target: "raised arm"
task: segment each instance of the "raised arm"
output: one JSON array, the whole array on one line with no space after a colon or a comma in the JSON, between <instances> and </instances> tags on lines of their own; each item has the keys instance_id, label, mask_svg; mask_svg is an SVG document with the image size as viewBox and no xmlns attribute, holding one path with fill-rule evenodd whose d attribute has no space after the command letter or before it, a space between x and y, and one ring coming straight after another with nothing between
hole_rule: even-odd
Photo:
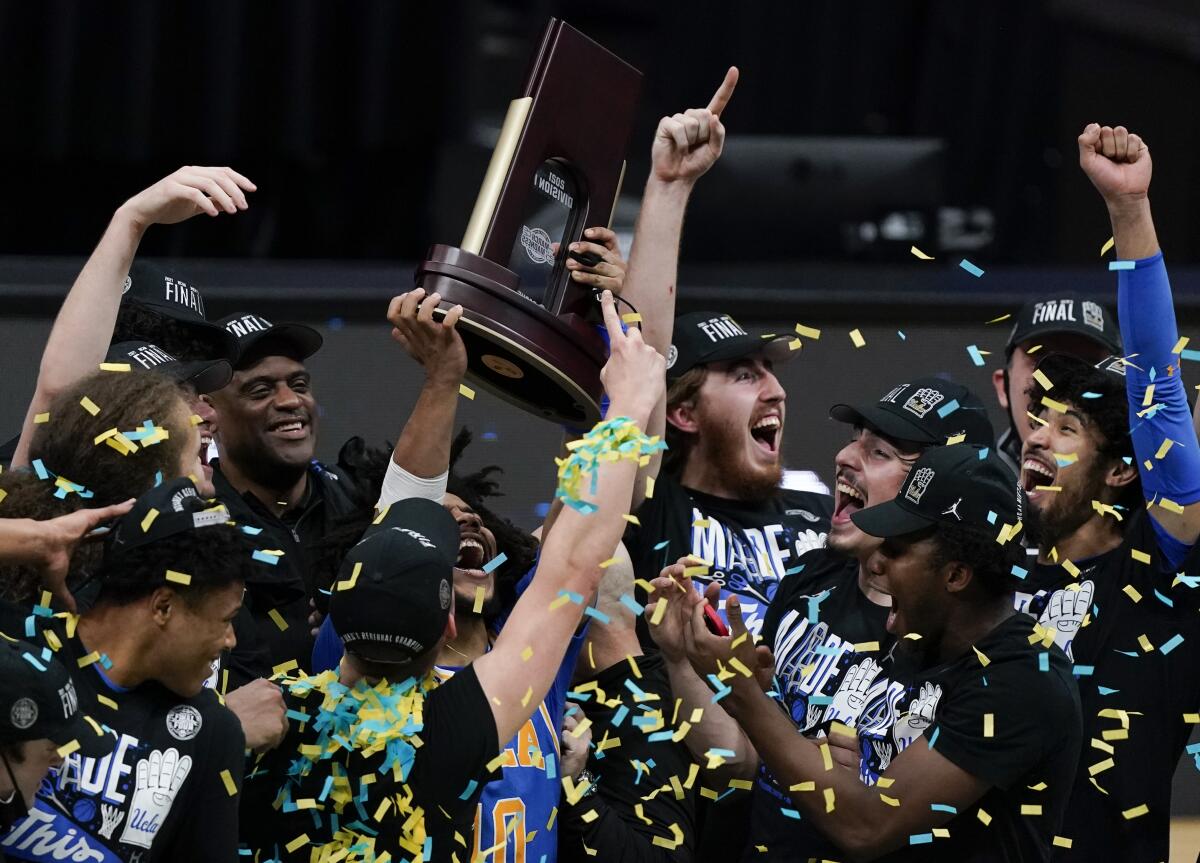
<instances>
[{"instance_id":1,"label":"raised arm","mask_svg":"<svg viewBox=\"0 0 1200 863\"><path fill-rule=\"evenodd\" d=\"M44 348L36 386L13 460L13 466L27 466L35 415L42 413L56 396L102 363L115 325L124 282L145 231L153 224L175 224L203 212L215 218L220 212L233 213L248 208L245 192L257 189L251 181L231 169L185 166L120 205L65 299Z\"/></svg>"},{"instance_id":2,"label":"raised arm","mask_svg":"<svg viewBox=\"0 0 1200 863\"><path fill-rule=\"evenodd\" d=\"M603 457L596 460L594 493L586 480L583 489L595 510L588 514L565 506L543 547L536 574L514 608L491 651L473 663L481 685L491 702L499 740L507 740L516 732L548 692L582 616L586 599L595 592L604 571L600 564L611 557L621 537L636 471L636 461ZM606 291L601 304L613 349L601 376L611 400L609 419L624 417L643 428L664 387L665 364L662 356L645 344L636 328L622 334L612 295Z\"/></svg>"},{"instance_id":3,"label":"raised arm","mask_svg":"<svg viewBox=\"0 0 1200 863\"><path fill-rule=\"evenodd\" d=\"M440 322L432 319L441 297L436 293L428 296L419 288L392 299L386 316L393 327L392 335L424 370L425 379L414 408L398 437L381 491L379 506L383 507L403 498L421 497L440 502L445 494L454 424L461 385L467 366L467 355L456 325L464 310L457 305L448 310Z\"/></svg>"},{"instance_id":4,"label":"raised arm","mask_svg":"<svg viewBox=\"0 0 1200 863\"><path fill-rule=\"evenodd\" d=\"M707 106L661 118L652 147L652 166L643 197L629 260L629 267L622 296L641 313L643 339L665 357L671 344L677 289L677 268L684 213L696 182L720 158L726 134L721 118L738 82L738 69L732 66ZM635 486L632 509L636 509L645 496L646 478L657 476L662 456L657 454L639 473ZM650 435L662 435L665 428L665 392L661 403L655 407L646 431Z\"/></svg>"},{"instance_id":5,"label":"raised arm","mask_svg":"<svg viewBox=\"0 0 1200 863\"><path fill-rule=\"evenodd\" d=\"M1152 174L1150 151L1142 139L1121 126L1113 128L1090 124L1078 138L1081 166L1104 200L1110 215L1117 256L1134 267L1118 271L1118 314L1126 356L1126 380L1132 439L1144 493L1156 523L1174 539L1190 546L1200 537L1200 451L1175 348L1179 340L1171 290L1151 214L1148 192ZM1146 395L1152 391L1149 406L1159 406L1147 412ZM1151 471L1142 467L1148 462L1155 467ZM1170 504L1154 506L1165 498ZM1169 449L1159 457L1163 445Z\"/></svg>"}]
</instances>

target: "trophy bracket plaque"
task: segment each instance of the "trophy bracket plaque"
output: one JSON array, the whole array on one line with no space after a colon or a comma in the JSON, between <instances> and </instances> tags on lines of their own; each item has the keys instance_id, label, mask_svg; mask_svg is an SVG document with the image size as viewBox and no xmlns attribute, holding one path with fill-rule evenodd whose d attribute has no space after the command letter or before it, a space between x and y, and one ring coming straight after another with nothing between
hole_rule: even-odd
<instances>
[{"instance_id":1,"label":"trophy bracket plaque","mask_svg":"<svg viewBox=\"0 0 1200 863\"><path fill-rule=\"evenodd\" d=\"M609 225L624 175L624 155L642 82L639 72L564 22L550 19L522 93L510 105L461 246L434 245L416 273L416 285L443 297L443 309L458 303L465 309L458 327L468 350L468 378L484 389L536 415L571 426L589 426L600 417L600 372L607 355L599 328L598 304L591 290L571 280L565 266L567 249L588 226Z\"/></svg>"}]
</instances>

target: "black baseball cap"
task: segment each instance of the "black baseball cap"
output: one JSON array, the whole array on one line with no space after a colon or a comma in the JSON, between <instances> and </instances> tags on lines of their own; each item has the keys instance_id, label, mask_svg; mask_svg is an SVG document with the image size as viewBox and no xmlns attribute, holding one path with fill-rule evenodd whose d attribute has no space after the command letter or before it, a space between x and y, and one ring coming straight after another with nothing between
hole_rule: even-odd
<instances>
[{"instance_id":1,"label":"black baseball cap","mask_svg":"<svg viewBox=\"0 0 1200 863\"><path fill-rule=\"evenodd\" d=\"M1093 299L1070 294L1065 294L1055 298L1032 300L1024 304L1019 311L1006 345L1005 356L1010 358L1017 345L1035 338L1060 334L1073 334L1089 339L1104 348L1111 354L1120 355L1123 349L1119 328L1112 313L1102 304Z\"/></svg>"},{"instance_id":2,"label":"black baseball cap","mask_svg":"<svg viewBox=\"0 0 1200 863\"><path fill-rule=\"evenodd\" d=\"M14 743L32 740L49 739L61 747L76 740L79 753L86 757L103 758L113 751L117 742L115 734L105 732L99 724L81 712L75 686L67 670L48 649L42 649L23 641L0 638L0 743Z\"/></svg>"},{"instance_id":3,"label":"black baseball cap","mask_svg":"<svg viewBox=\"0 0 1200 863\"><path fill-rule=\"evenodd\" d=\"M193 482L187 478L180 478L159 485L138 497L130 511L116 521L107 539L104 560L106 569L118 564L123 555L136 548L170 539L185 533L231 522L229 512L223 504L201 497Z\"/></svg>"},{"instance_id":4,"label":"black baseball cap","mask_svg":"<svg viewBox=\"0 0 1200 863\"><path fill-rule=\"evenodd\" d=\"M1027 506L1027 500L1011 470L1002 462L992 449L965 444L945 447L931 447L918 458L894 499L853 513L851 517L855 525L868 535L885 538L909 534L937 524L949 524L998 535L1005 525L1015 525L1021 521Z\"/></svg>"},{"instance_id":5,"label":"black baseball cap","mask_svg":"<svg viewBox=\"0 0 1200 863\"><path fill-rule=\"evenodd\" d=\"M446 626L453 601L453 567L459 553L460 531L455 519L439 504L419 497L393 503L354 546L341 565L331 598L329 613L334 627L347 651L367 661L386 663L407 663L422 657L435 647Z\"/></svg>"},{"instance_id":6,"label":"black baseball cap","mask_svg":"<svg viewBox=\"0 0 1200 863\"><path fill-rule=\"evenodd\" d=\"M930 375L893 387L875 403L858 405L838 404L831 407L830 416L837 421L864 426L892 438L930 445L943 445L949 439L963 434L965 443L988 447L994 441L994 433L984 405L966 386Z\"/></svg>"},{"instance_id":7,"label":"black baseball cap","mask_svg":"<svg viewBox=\"0 0 1200 863\"><path fill-rule=\"evenodd\" d=\"M273 348L272 352L288 356L300 362L317 352L323 344L323 338L316 330L303 324L293 323L275 324L263 317L252 313L238 313L222 319L219 324L237 340L238 347L237 358L234 364L235 368L243 368L246 361L253 353L260 357L268 354L255 350L256 346Z\"/></svg>"},{"instance_id":8,"label":"black baseball cap","mask_svg":"<svg viewBox=\"0 0 1200 863\"><path fill-rule=\"evenodd\" d=\"M151 371L163 374L178 382L190 384L198 394L210 393L221 389L229 383L233 372L230 362L224 359L191 361L181 361L158 346L149 342L128 341L110 346L105 358L108 363L129 363L132 368Z\"/></svg>"},{"instance_id":9,"label":"black baseball cap","mask_svg":"<svg viewBox=\"0 0 1200 863\"><path fill-rule=\"evenodd\" d=\"M196 338L211 345L212 358L221 358L233 362L237 355L237 341L220 326L207 320L202 293L198 287L189 283L177 274L170 273L140 258L133 263L124 283L122 302L133 300L172 320L174 324L188 331Z\"/></svg>"},{"instance_id":10,"label":"black baseball cap","mask_svg":"<svg viewBox=\"0 0 1200 863\"><path fill-rule=\"evenodd\" d=\"M714 362L738 359L762 352L773 362L781 362L791 358L796 353L788 348L792 336L770 334L750 335L730 315L710 311L700 311L686 314L674 319L673 342L667 353L667 379L675 380L694 367Z\"/></svg>"}]
</instances>

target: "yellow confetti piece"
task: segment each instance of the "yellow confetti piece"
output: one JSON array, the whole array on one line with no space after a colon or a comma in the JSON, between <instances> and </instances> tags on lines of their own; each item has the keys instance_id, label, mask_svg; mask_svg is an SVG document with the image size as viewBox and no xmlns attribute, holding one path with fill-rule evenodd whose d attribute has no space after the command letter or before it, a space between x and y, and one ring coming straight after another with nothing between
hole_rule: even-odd
<instances>
[{"instance_id":1,"label":"yellow confetti piece","mask_svg":"<svg viewBox=\"0 0 1200 863\"><path fill-rule=\"evenodd\" d=\"M1184 510L1184 507L1167 498L1159 498L1156 502L1160 507L1176 514L1182 514Z\"/></svg>"},{"instance_id":2,"label":"yellow confetti piece","mask_svg":"<svg viewBox=\"0 0 1200 863\"><path fill-rule=\"evenodd\" d=\"M827 742L823 742L819 745L824 771L830 771L833 769L833 765L830 747Z\"/></svg>"},{"instance_id":3,"label":"yellow confetti piece","mask_svg":"<svg viewBox=\"0 0 1200 863\"><path fill-rule=\"evenodd\" d=\"M310 842L309 838L306 833L303 833L284 845L289 854L297 851L297 850Z\"/></svg>"},{"instance_id":4,"label":"yellow confetti piece","mask_svg":"<svg viewBox=\"0 0 1200 863\"><path fill-rule=\"evenodd\" d=\"M548 607L549 611L554 611L561 607L570 601L570 596L565 593L563 593L551 602Z\"/></svg>"},{"instance_id":5,"label":"yellow confetti piece","mask_svg":"<svg viewBox=\"0 0 1200 863\"><path fill-rule=\"evenodd\" d=\"M631 670L635 678L640 679L642 678L642 674L634 656L631 654L627 654L626 658L631 668Z\"/></svg>"},{"instance_id":6,"label":"yellow confetti piece","mask_svg":"<svg viewBox=\"0 0 1200 863\"><path fill-rule=\"evenodd\" d=\"M890 777L880 777L877 782L877 786L881 788L889 788L895 783L895 779Z\"/></svg>"},{"instance_id":7,"label":"yellow confetti piece","mask_svg":"<svg viewBox=\"0 0 1200 863\"><path fill-rule=\"evenodd\" d=\"M93 402L89 397L85 396L78 402L82 408L87 411L90 415L95 416L100 412L100 407Z\"/></svg>"},{"instance_id":8,"label":"yellow confetti piece","mask_svg":"<svg viewBox=\"0 0 1200 863\"><path fill-rule=\"evenodd\" d=\"M48 629L43 631L43 636L52 650L56 652L61 649L62 643L55 632Z\"/></svg>"},{"instance_id":9,"label":"yellow confetti piece","mask_svg":"<svg viewBox=\"0 0 1200 863\"><path fill-rule=\"evenodd\" d=\"M789 791L794 792L810 792L815 790L815 781L805 781L794 784L789 787Z\"/></svg>"},{"instance_id":10,"label":"yellow confetti piece","mask_svg":"<svg viewBox=\"0 0 1200 863\"><path fill-rule=\"evenodd\" d=\"M813 328L797 323L795 326L795 332L803 338L810 338L815 340L820 338L821 332L819 329Z\"/></svg>"},{"instance_id":11,"label":"yellow confetti piece","mask_svg":"<svg viewBox=\"0 0 1200 863\"><path fill-rule=\"evenodd\" d=\"M796 339L792 339L788 342L789 350L794 351L802 349L803 345L802 341L798 338L794 338Z\"/></svg>"},{"instance_id":12,"label":"yellow confetti piece","mask_svg":"<svg viewBox=\"0 0 1200 863\"><path fill-rule=\"evenodd\" d=\"M897 807L900 805L900 800L896 798L880 793L879 798L880 796L881 801L890 806Z\"/></svg>"},{"instance_id":13,"label":"yellow confetti piece","mask_svg":"<svg viewBox=\"0 0 1200 863\"><path fill-rule=\"evenodd\" d=\"M1138 603L1142 598L1141 593L1131 584L1127 584L1122 590L1133 602Z\"/></svg>"},{"instance_id":14,"label":"yellow confetti piece","mask_svg":"<svg viewBox=\"0 0 1200 863\"><path fill-rule=\"evenodd\" d=\"M48 422L50 418L49 412L35 414L34 421L35 424L42 424Z\"/></svg>"},{"instance_id":15,"label":"yellow confetti piece","mask_svg":"<svg viewBox=\"0 0 1200 863\"><path fill-rule=\"evenodd\" d=\"M1048 426L1048 422L1040 417L1037 416L1032 413L1027 411L1026 414L1028 419L1037 423L1043 426Z\"/></svg>"},{"instance_id":16,"label":"yellow confetti piece","mask_svg":"<svg viewBox=\"0 0 1200 863\"><path fill-rule=\"evenodd\" d=\"M1148 653L1153 651L1153 645L1145 634L1141 634L1138 638L1138 642L1144 652ZM1105 739L1111 739L1106 737Z\"/></svg>"},{"instance_id":17,"label":"yellow confetti piece","mask_svg":"<svg viewBox=\"0 0 1200 863\"><path fill-rule=\"evenodd\" d=\"M621 319L624 323L629 324L641 322L644 320L640 314L641 313L632 312L621 315Z\"/></svg>"},{"instance_id":18,"label":"yellow confetti piece","mask_svg":"<svg viewBox=\"0 0 1200 863\"><path fill-rule=\"evenodd\" d=\"M1122 816L1128 821L1149 813L1149 807L1145 804L1141 804L1139 805L1122 811Z\"/></svg>"},{"instance_id":19,"label":"yellow confetti piece","mask_svg":"<svg viewBox=\"0 0 1200 863\"><path fill-rule=\"evenodd\" d=\"M1102 257L1110 250L1114 247L1115 243L1115 238L1110 236L1110 237L1102 246L1100 252L1100 256Z\"/></svg>"},{"instance_id":20,"label":"yellow confetti piece","mask_svg":"<svg viewBox=\"0 0 1200 863\"><path fill-rule=\"evenodd\" d=\"M934 260L935 258L926 254L914 245L910 247L910 253L921 260Z\"/></svg>"},{"instance_id":21,"label":"yellow confetti piece","mask_svg":"<svg viewBox=\"0 0 1200 863\"><path fill-rule=\"evenodd\" d=\"M166 570L165 579L169 582L176 583L187 586L191 584L191 575L171 570Z\"/></svg>"},{"instance_id":22,"label":"yellow confetti piece","mask_svg":"<svg viewBox=\"0 0 1200 863\"><path fill-rule=\"evenodd\" d=\"M977 819L986 826L990 825L993 817L980 807L977 813Z\"/></svg>"},{"instance_id":23,"label":"yellow confetti piece","mask_svg":"<svg viewBox=\"0 0 1200 863\"><path fill-rule=\"evenodd\" d=\"M1068 559L1064 559L1061 563L1062 568L1068 572L1073 578L1078 578L1080 574L1080 571L1074 563Z\"/></svg>"},{"instance_id":24,"label":"yellow confetti piece","mask_svg":"<svg viewBox=\"0 0 1200 863\"><path fill-rule=\"evenodd\" d=\"M1094 776L1115 766L1115 760L1111 757L1093 764L1088 767L1088 772L1090 776Z\"/></svg>"},{"instance_id":25,"label":"yellow confetti piece","mask_svg":"<svg viewBox=\"0 0 1200 863\"><path fill-rule=\"evenodd\" d=\"M528 687L526 691L521 700L521 705L523 708L527 706L531 698L532 694L532 687Z\"/></svg>"},{"instance_id":26,"label":"yellow confetti piece","mask_svg":"<svg viewBox=\"0 0 1200 863\"><path fill-rule=\"evenodd\" d=\"M1073 840L1069 838L1056 835L1052 838L1052 846L1070 849L1073 844Z\"/></svg>"},{"instance_id":27,"label":"yellow confetti piece","mask_svg":"<svg viewBox=\"0 0 1200 863\"><path fill-rule=\"evenodd\" d=\"M949 446L962 443L967 439L965 433L961 433L959 434L947 437L945 445Z\"/></svg>"},{"instance_id":28,"label":"yellow confetti piece","mask_svg":"<svg viewBox=\"0 0 1200 863\"><path fill-rule=\"evenodd\" d=\"M288 624L279 611L273 608L268 613L268 615L281 632L287 630Z\"/></svg>"},{"instance_id":29,"label":"yellow confetti piece","mask_svg":"<svg viewBox=\"0 0 1200 863\"><path fill-rule=\"evenodd\" d=\"M866 642L854 644L852 648L855 652L862 653L879 651L880 647L878 641L872 641L870 642Z\"/></svg>"},{"instance_id":30,"label":"yellow confetti piece","mask_svg":"<svg viewBox=\"0 0 1200 863\"><path fill-rule=\"evenodd\" d=\"M474 400L475 396L475 390L474 390L465 384L460 383L459 390L460 395L461 395L469 400Z\"/></svg>"},{"instance_id":31,"label":"yellow confetti piece","mask_svg":"<svg viewBox=\"0 0 1200 863\"><path fill-rule=\"evenodd\" d=\"M119 708L117 702L98 693L96 695L97 700L103 705L113 710L118 710Z\"/></svg>"},{"instance_id":32,"label":"yellow confetti piece","mask_svg":"<svg viewBox=\"0 0 1200 863\"><path fill-rule=\"evenodd\" d=\"M1022 804L1020 808L1020 815L1041 815L1043 808L1041 804Z\"/></svg>"},{"instance_id":33,"label":"yellow confetti piece","mask_svg":"<svg viewBox=\"0 0 1200 863\"><path fill-rule=\"evenodd\" d=\"M676 849L682 842L684 838L684 834L678 824L673 822L669 826L672 836L671 840L656 835L652 836L652 841L653 845L671 850Z\"/></svg>"},{"instance_id":34,"label":"yellow confetti piece","mask_svg":"<svg viewBox=\"0 0 1200 863\"><path fill-rule=\"evenodd\" d=\"M856 328L850 331L849 336L856 349L865 346L866 342L859 329Z\"/></svg>"},{"instance_id":35,"label":"yellow confetti piece","mask_svg":"<svg viewBox=\"0 0 1200 863\"><path fill-rule=\"evenodd\" d=\"M291 659L273 667L272 670L273 676L277 676L286 674L291 671L299 668L299 662L295 659Z\"/></svg>"},{"instance_id":36,"label":"yellow confetti piece","mask_svg":"<svg viewBox=\"0 0 1200 863\"><path fill-rule=\"evenodd\" d=\"M1065 414L1069 407L1063 403L1044 396L1041 400L1042 405L1055 411L1058 413Z\"/></svg>"},{"instance_id":37,"label":"yellow confetti piece","mask_svg":"<svg viewBox=\"0 0 1200 863\"><path fill-rule=\"evenodd\" d=\"M1181 354L1186 347L1190 340L1190 338L1185 336L1180 338L1172 349L1172 354Z\"/></svg>"},{"instance_id":38,"label":"yellow confetti piece","mask_svg":"<svg viewBox=\"0 0 1200 863\"><path fill-rule=\"evenodd\" d=\"M1035 369L1032 376L1042 388L1048 391L1053 389L1053 383L1045 373L1040 369Z\"/></svg>"},{"instance_id":39,"label":"yellow confetti piece","mask_svg":"<svg viewBox=\"0 0 1200 863\"><path fill-rule=\"evenodd\" d=\"M835 809L835 792L833 788L825 788L823 791L826 807L825 809L826 813L832 813Z\"/></svg>"},{"instance_id":40,"label":"yellow confetti piece","mask_svg":"<svg viewBox=\"0 0 1200 863\"><path fill-rule=\"evenodd\" d=\"M1056 452L1052 454L1060 468L1077 462L1078 458L1077 453L1058 453Z\"/></svg>"},{"instance_id":41,"label":"yellow confetti piece","mask_svg":"<svg viewBox=\"0 0 1200 863\"><path fill-rule=\"evenodd\" d=\"M1149 554L1143 551L1136 549L1131 549L1131 556L1133 560L1145 564L1151 564L1151 558Z\"/></svg>"},{"instance_id":42,"label":"yellow confetti piece","mask_svg":"<svg viewBox=\"0 0 1200 863\"><path fill-rule=\"evenodd\" d=\"M640 526L640 522L637 516L627 513L622 516L625 521L636 526Z\"/></svg>"},{"instance_id":43,"label":"yellow confetti piece","mask_svg":"<svg viewBox=\"0 0 1200 863\"><path fill-rule=\"evenodd\" d=\"M650 622L653 625L659 625L664 617L667 607L667 602L665 598L660 598L651 617Z\"/></svg>"},{"instance_id":44,"label":"yellow confetti piece","mask_svg":"<svg viewBox=\"0 0 1200 863\"><path fill-rule=\"evenodd\" d=\"M1149 384L1144 395L1142 403L1142 407L1150 407L1153 403L1153 397L1155 388L1155 384Z\"/></svg>"},{"instance_id":45,"label":"yellow confetti piece","mask_svg":"<svg viewBox=\"0 0 1200 863\"><path fill-rule=\"evenodd\" d=\"M477 615L481 613L484 605L485 597L486 592L484 586L481 585L476 587L473 605L473 613Z\"/></svg>"},{"instance_id":46,"label":"yellow confetti piece","mask_svg":"<svg viewBox=\"0 0 1200 863\"><path fill-rule=\"evenodd\" d=\"M983 716L983 736L986 738L990 738L994 737L994 715L991 713L985 713Z\"/></svg>"},{"instance_id":47,"label":"yellow confetti piece","mask_svg":"<svg viewBox=\"0 0 1200 863\"><path fill-rule=\"evenodd\" d=\"M100 660L100 655L98 651L93 651L87 655L78 659L76 664L80 668L84 668Z\"/></svg>"},{"instance_id":48,"label":"yellow confetti piece","mask_svg":"<svg viewBox=\"0 0 1200 863\"><path fill-rule=\"evenodd\" d=\"M1036 485L1034 491L1040 491L1058 493L1062 491L1062 486L1054 486Z\"/></svg>"},{"instance_id":49,"label":"yellow confetti piece","mask_svg":"<svg viewBox=\"0 0 1200 863\"><path fill-rule=\"evenodd\" d=\"M102 371L113 372L131 372L132 369L130 363L112 363L104 362L99 365L99 369Z\"/></svg>"},{"instance_id":50,"label":"yellow confetti piece","mask_svg":"<svg viewBox=\"0 0 1200 863\"><path fill-rule=\"evenodd\" d=\"M350 578L337 582L335 587L335 591L350 590L355 586L362 568L362 562L360 561L355 563Z\"/></svg>"},{"instance_id":51,"label":"yellow confetti piece","mask_svg":"<svg viewBox=\"0 0 1200 863\"><path fill-rule=\"evenodd\" d=\"M985 321L985 325L995 324L1009 319L1012 317L1011 313L1008 313L993 319L986 322Z\"/></svg>"},{"instance_id":52,"label":"yellow confetti piece","mask_svg":"<svg viewBox=\"0 0 1200 863\"><path fill-rule=\"evenodd\" d=\"M144 517L140 523L141 530L146 533L159 514L158 510L154 508L151 508Z\"/></svg>"},{"instance_id":53,"label":"yellow confetti piece","mask_svg":"<svg viewBox=\"0 0 1200 863\"><path fill-rule=\"evenodd\" d=\"M238 793L236 785L230 772L227 768L220 772L220 777L226 789L228 796L234 796Z\"/></svg>"},{"instance_id":54,"label":"yellow confetti piece","mask_svg":"<svg viewBox=\"0 0 1200 863\"><path fill-rule=\"evenodd\" d=\"M73 739L64 744L56 749L60 757L65 758L79 749L80 745L77 739Z\"/></svg>"},{"instance_id":55,"label":"yellow confetti piece","mask_svg":"<svg viewBox=\"0 0 1200 863\"><path fill-rule=\"evenodd\" d=\"M1164 457L1174 444L1172 439L1166 438L1162 443L1156 452L1154 458L1160 460Z\"/></svg>"},{"instance_id":56,"label":"yellow confetti piece","mask_svg":"<svg viewBox=\"0 0 1200 863\"><path fill-rule=\"evenodd\" d=\"M1200 713L1185 713L1183 716L1183 722L1189 724L1200 724Z\"/></svg>"},{"instance_id":57,"label":"yellow confetti piece","mask_svg":"<svg viewBox=\"0 0 1200 863\"><path fill-rule=\"evenodd\" d=\"M711 521L706 518L701 519L697 519L693 521L692 526L697 528L706 529L711 526Z\"/></svg>"},{"instance_id":58,"label":"yellow confetti piece","mask_svg":"<svg viewBox=\"0 0 1200 863\"><path fill-rule=\"evenodd\" d=\"M655 481L654 477L648 476L646 477L645 498L648 499L654 498L653 497Z\"/></svg>"}]
</instances>

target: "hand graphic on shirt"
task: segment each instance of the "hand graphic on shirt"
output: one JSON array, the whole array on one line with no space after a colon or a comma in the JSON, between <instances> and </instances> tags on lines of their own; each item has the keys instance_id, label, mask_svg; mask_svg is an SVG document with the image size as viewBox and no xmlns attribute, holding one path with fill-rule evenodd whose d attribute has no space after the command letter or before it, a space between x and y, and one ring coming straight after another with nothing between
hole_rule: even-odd
<instances>
[{"instance_id":1,"label":"hand graphic on shirt","mask_svg":"<svg viewBox=\"0 0 1200 863\"><path fill-rule=\"evenodd\" d=\"M1094 583L1090 580L1079 583L1079 590L1058 590L1053 593L1039 623L1055 632L1055 642L1067 655L1068 659L1073 659L1071 648L1074 640L1090 607L1094 593Z\"/></svg>"},{"instance_id":2,"label":"hand graphic on shirt","mask_svg":"<svg viewBox=\"0 0 1200 863\"><path fill-rule=\"evenodd\" d=\"M124 811L118 807L106 804L101 804L100 807L102 818L102 823L99 829L99 833L101 837L107 840L111 839L113 833L124 817Z\"/></svg>"},{"instance_id":3,"label":"hand graphic on shirt","mask_svg":"<svg viewBox=\"0 0 1200 863\"><path fill-rule=\"evenodd\" d=\"M190 771L192 760L188 755L180 756L178 751L172 747L162 751L153 749L148 759L139 760L136 770L136 785L129 809L129 814L120 841L148 849L168 814L178 792Z\"/></svg>"},{"instance_id":4,"label":"hand graphic on shirt","mask_svg":"<svg viewBox=\"0 0 1200 863\"><path fill-rule=\"evenodd\" d=\"M933 721L937 705L942 693L941 686L926 683L921 686L917 699L910 704L909 711L896 723L894 731L898 752L902 752L915 740L920 737Z\"/></svg>"},{"instance_id":5,"label":"hand graphic on shirt","mask_svg":"<svg viewBox=\"0 0 1200 863\"><path fill-rule=\"evenodd\" d=\"M867 701L867 694L871 684L880 671L880 665L868 657L849 668L825 715L825 720L837 720L853 728Z\"/></svg>"}]
</instances>

